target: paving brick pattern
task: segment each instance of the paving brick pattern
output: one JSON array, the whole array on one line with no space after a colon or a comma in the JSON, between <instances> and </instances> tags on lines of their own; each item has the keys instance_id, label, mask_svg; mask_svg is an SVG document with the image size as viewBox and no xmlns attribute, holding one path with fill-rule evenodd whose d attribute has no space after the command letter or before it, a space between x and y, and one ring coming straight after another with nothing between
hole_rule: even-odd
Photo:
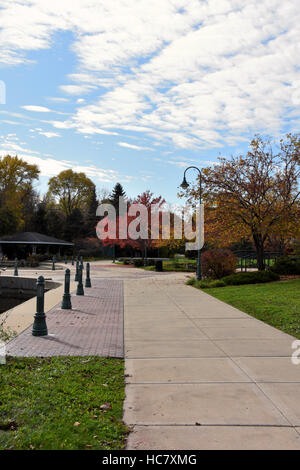
<instances>
[{"instance_id":1,"label":"paving brick pattern","mask_svg":"<svg viewBox=\"0 0 300 470\"><path fill-rule=\"evenodd\" d=\"M59 304L47 313L47 323L49 335L42 337L35 337L31 335L32 325L7 345L7 354L15 356L45 357L52 356L73 356L96 355L106 357L124 357L123 298L123 284L122 280L103 279L93 281L93 287L85 290L85 296L77 296L72 293L72 310L62 310Z\"/></svg>"}]
</instances>

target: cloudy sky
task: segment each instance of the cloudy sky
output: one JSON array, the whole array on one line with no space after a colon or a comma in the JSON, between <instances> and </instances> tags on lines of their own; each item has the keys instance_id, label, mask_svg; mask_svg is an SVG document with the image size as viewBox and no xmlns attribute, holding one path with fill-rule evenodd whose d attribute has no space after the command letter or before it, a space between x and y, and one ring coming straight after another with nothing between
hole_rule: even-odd
<instances>
[{"instance_id":1,"label":"cloudy sky","mask_svg":"<svg viewBox=\"0 0 300 470\"><path fill-rule=\"evenodd\" d=\"M83 171L100 187L110 189L119 180L131 196L148 188L172 202L176 201L177 187L181 181L184 168L190 164L202 167L215 162L219 154L226 155L246 152L250 138L256 133L277 137L289 131L299 131L300 77L300 12L298 0L38 0L0 0L0 156L11 153L38 164L42 174L39 190L44 193L48 178L66 168ZM6 99L4 104L4 83L6 88Z\"/></svg>"}]
</instances>

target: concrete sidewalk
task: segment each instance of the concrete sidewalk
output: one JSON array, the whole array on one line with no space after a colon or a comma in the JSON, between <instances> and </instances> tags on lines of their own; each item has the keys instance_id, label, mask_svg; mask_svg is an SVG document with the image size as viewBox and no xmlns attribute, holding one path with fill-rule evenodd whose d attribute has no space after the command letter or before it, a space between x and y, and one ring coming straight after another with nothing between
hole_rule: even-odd
<instances>
[{"instance_id":1,"label":"concrete sidewalk","mask_svg":"<svg viewBox=\"0 0 300 470\"><path fill-rule=\"evenodd\" d=\"M124 417L126 424L134 427L126 445L129 449L300 449L300 367L292 364L291 359L293 338L202 292L184 284L182 280L171 276L147 279L125 280L125 348L127 384Z\"/></svg>"}]
</instances>

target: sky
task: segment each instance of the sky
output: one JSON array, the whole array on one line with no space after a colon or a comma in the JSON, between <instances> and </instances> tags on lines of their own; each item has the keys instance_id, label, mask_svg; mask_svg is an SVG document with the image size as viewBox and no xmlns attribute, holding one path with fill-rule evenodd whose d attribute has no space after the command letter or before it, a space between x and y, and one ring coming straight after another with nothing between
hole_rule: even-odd
<instances>
[{"instance_id":1,"label":"sky","mask_svg":"<svg viewBox=\"0 0 300 470\"><path fill-rule=\"evenodd\" d=\"M274 137L275 141L286 132L299 132L300 79L300 10L298 0L62 0L0 0L0 158L7 154L16 155L39 166L42 175L36 189L42 194L46 192L49 178L68 168L86 173L99 188L111 190L116 182L120 182L131 197L149 189L172 203L177 201L178 186L181 182L184 169L191 164L202 168L215 163L219 155L227 156L245 153L254 134ZM186 178L192 182L197 175L191 171Z\"/></svg>"}]
</instances>

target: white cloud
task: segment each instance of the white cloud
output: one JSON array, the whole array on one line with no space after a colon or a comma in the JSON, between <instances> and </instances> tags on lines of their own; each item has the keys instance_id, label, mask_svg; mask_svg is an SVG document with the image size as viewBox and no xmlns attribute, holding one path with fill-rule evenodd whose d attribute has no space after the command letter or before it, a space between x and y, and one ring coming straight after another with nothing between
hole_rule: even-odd
<instances>
[{"instance_id":1,"label":"white cloud","mask_svg":"<svg viewBox=\"0 0 300 470\"><path fill-rule=\"evenodd\" d=\"M63 91L68 94L73 95L83 94L88 93L94 89L95 87L91 85L61 85L60 88Z\"/></svg>"},{"instance_id":2,"label":"white cloud","mask_svg":"<svg viewBox=\"0 0 300 470\"><path fill-rule=\"evenodd\" d=\"M118 142L118 144L119 146L131 149L140 151L141 150L154 150L148 147L136 146L138 145L131 144L124 142Z\"/></svg>"},{"instance_id":3,"label":"white cloud","mask_svg":"<svg viewBox=\"0 0 300 470\"><path fill-rule=\"evenodd\" d=\"M52 112L49 108L42 106L28 105L24 105L26 106L20 106L25 110L35 112L40 112L45 113Z\"/></svg>"},{"instance_id":4,"label":"white cloud","mask_svg":"<svg viewBox=\"0 0 300 470\"><path fill-rule=\"evenodd\" d=\"M279 133L288 128L297 128L299 121L300 71L298 65L300 50L300 12L298 0L248 0L209 0L205 1L191 0L134 0L107 2L103 0L39 0L2 0L0 23L0 63L17 64L27 61L26 52L53 47L55 32L70 30L73 34L72 51L76 54L78 63L77 71L65 77L72 83L62 84L60 88L66 94L75 96L97 91L97 98L90 98L89 104L80 106L72 117L58 128L72 128L83 134L104 134L135 131L145 134L158 143L170 142L178 148L217 148L225 144L234 145L255 132Z\"/></svg>"},{"instance_id":5,"label":"white cloud","mask_svg":"<svg viewBox=\"0 0 300 470\"><path fill-rule=\"evenodd\" d=\"M48 97L47 99L50 101L61 103L69 102L69 99L64 97Z\"/></svg>"},{"instance_id":6,"label":"white cloud","mask_svg":"<svg viewBox=\"0 0 300 470\"><path fill-rule=\"evenodd\" d=\"M57 133L53 132L45 131L40 131L39 134L44 136L48 138L62 137L61 136L61 135Z\"/></svg>"},{"instance_id":7,"label":"white cloud","mask_svg":"<svg viewBox=\"0 0 300 470\"><path fill-rule=\"evenodd\" d=\"M121 175L115 170L99 168L94 165L83 165L75 161L59 160L48 156L48 154L43 155L39 152L23 147L17 143L18 139L14 134L12 134L5 136L0 136L0 158L8 154L18 155L18 157L23 159L31 164L36 164L39 168L42 176L51 177L56 175L60 172L67 169L72 169L76 172L83 172L94 181L112 183L117 181L126 182L130 181L132 178L127 175Z\"/></svg>"}]
</instances>

